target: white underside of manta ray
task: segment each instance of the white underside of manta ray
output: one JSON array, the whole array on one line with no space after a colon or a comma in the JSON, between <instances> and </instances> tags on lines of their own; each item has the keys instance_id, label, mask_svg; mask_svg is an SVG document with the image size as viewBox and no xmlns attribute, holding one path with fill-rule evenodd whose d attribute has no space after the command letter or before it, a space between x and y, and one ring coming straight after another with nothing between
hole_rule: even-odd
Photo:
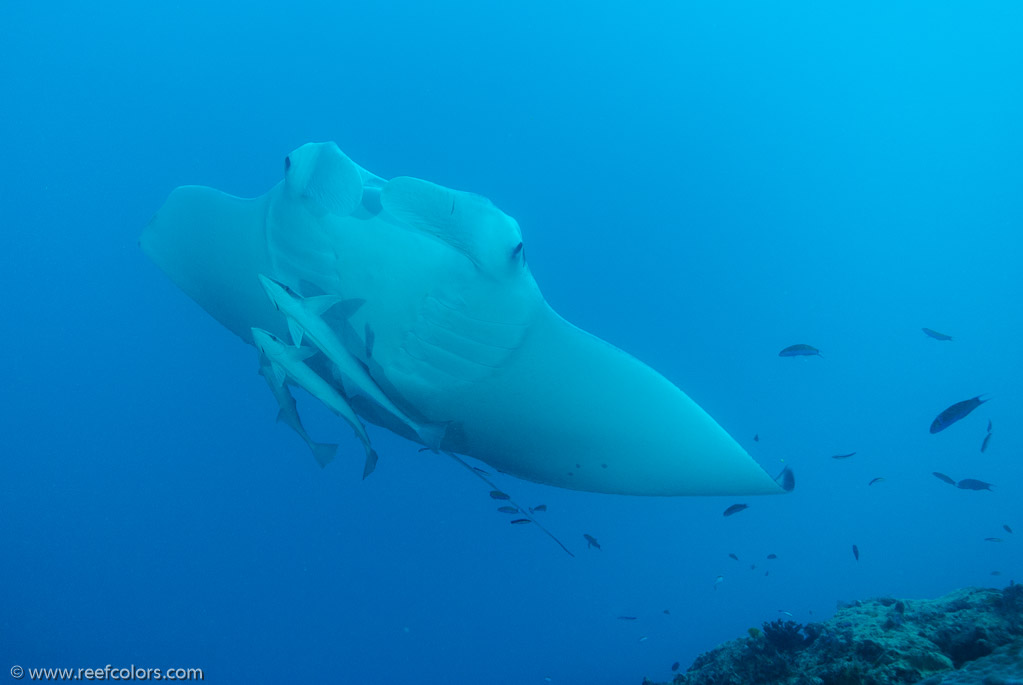
<instances>
[{"instance_id":1,"label":"white underside of manta ray","mask_svg":"<svg viewBox=\"0 0 1023 685\"><path fill-rule=\"evenodd\" d=\"M408 177L382 179L356 165L333 143L309 143L285 158L285 179L259 198L241 199L204 186L176 188L142 234L141 247L176 284L226 327L258 349L262 372L281 406L281 417L299 433L324 465L332 458L334 446L314 443L302 427L287 385L301 386L349 423L364 443L369 473L376 459L361 421L371 422L430 448L475 457L508 475L575 490L636 495L703 495L774 494L791 488L791 478L774 480L712 418L678 388L636 358L564 321L545 301L525 261L519 225L484 197Z\"/></svg>"}]
</instances>

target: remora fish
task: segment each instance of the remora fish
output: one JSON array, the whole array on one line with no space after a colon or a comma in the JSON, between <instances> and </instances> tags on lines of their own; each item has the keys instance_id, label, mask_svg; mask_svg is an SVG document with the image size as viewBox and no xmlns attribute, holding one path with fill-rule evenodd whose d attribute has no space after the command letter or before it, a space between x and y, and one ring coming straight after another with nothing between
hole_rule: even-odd
<instances>
[{"instance_id":1,"label":"remora fish","mask_svg":"<svg viewBox=\"0 0 1023 685\"><path fill-rule=\"evenodd\" d=\"M309 348L303 348L287 345L265 330L254 328L251 331L255 344L261 355L268 363L266 379L276 387L284 384L286 380L291 379L349 423L363 444L366 455L363 478L367 477L374 470L377 460L377 456L370 443L370 439L363 425L344 397L310 368L304 361L317 352Z\"/></svg>"},{"instance_id":2,"label":"remora fish","mask_svg":"<svg viewBox=\"0 0 1023 685\"><path fill-rule=\"evenodd\" d=\"M323 318L324 313L336 306L344 305L350 310L358 307L360 302L344 302L340 296L326 295L303 299L287 286L260 273L259 279L267 296L276 309L285 316L294 344L299 347L305 337L335 365L341 375L347 380L346 393L351 395L350 389L354 389L370 399L409 428L430 448L438 449L443 436L444 426L422 425L415 422L393 403L367 371L366 366L348 351L339 336Z\"/></svg>"},{"instance_id":3,"label":"remora fish","mask_svg":"<svg viewBox=\"0 0 1023 685\"><path fill-rule=\"evenodd\" d=\"M334 459L338 444L323 443L317 443L310 437L303 425L299 416L296 403L288 388L287 382L277 385L268 359L261 359L259 372L266 381L279 406L277 421L282 422L291 427L305 442L313 454L320 467L324 467Z\"/></svg>"},{"instance_id":4,"label":"remora fish","mask_svg":"<svg viewBox=\"0 0 1023 685\"><path fill-rule=\"evenodd\" d=\"M990 400L981 400L978 396L970 399L955 403L943 411L935 418L930 427L930 433L933 434L940 432L956 422L961 420L982 404Z\"/></svg>"},{"instance_id":5,"label":"remora fish","mask_svg":"<svg viewBox=\"0 0 1023 685\"><path fill-rule=\"evenodd\" d=\"M778 356L783 357L810 356L822 356L818 349L808 344L796 344L785 348L779 352Z\"/></svg>"}]
</instances>

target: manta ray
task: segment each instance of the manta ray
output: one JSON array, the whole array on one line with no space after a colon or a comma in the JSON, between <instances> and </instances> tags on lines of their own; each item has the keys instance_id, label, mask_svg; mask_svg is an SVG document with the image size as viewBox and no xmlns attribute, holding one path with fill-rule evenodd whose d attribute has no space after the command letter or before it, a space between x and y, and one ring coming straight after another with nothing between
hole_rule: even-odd
<instances>
[{"instance_id":1,"label":"manta ray","mask_svg":"<svg viewBox=\"0 0 1023 685\"><path fill-rule=\"evenodd\" d=\"M144 230L139 245L169 278L226 328L257 349L258 366L280 406L279 418L301 435L322 466L330 462L337 446L313 441L303 427L289 387L301 387L351 425L365 450L367 476L378 460L363 422L379 426L432 450L473 457L502 472L531 481L582 491L652 496L773 494L792 489L790 471L774 479L711 417L675 385L633 356L567 322L547 304L530 270L519 224L485 197L406 176L384 179L358 166L332 142L304 144L284 158L284 178L261 197L244 200L207 187L185 186L175 189Z\"/></svg>"}]
</instances>

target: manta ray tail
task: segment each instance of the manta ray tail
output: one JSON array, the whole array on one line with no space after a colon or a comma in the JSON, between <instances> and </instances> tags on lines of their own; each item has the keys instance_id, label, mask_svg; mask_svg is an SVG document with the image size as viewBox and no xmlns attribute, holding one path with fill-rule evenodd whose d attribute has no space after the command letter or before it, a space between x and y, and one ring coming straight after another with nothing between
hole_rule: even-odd
<instances>
[{"instance_id":1,"label":"manta ray tail","mask_svg":"<svg viewBox=\"0 0 1023 685\"><path fill-rule=\"evenodd\" d=\"M510 497L507 501L518 509L520 514L531 521L543 532L553 540L571 557L575 556L560 540L544 527L533 517L528 508L523 507L519 505L513 500ZM443 453L450 457L464 467L471 473L484 482L493 490L500 491L500 489L479 471L475 469L455 454L451 452L445 451Z\"/></svg>"}]
</instances>

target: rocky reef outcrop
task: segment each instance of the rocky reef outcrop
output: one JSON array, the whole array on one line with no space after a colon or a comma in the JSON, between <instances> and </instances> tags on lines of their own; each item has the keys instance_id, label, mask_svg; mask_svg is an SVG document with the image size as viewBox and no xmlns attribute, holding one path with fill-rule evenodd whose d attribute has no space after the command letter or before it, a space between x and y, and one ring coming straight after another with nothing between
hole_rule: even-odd
<instances>
[{"instance_id":1,"label":"rocky reef outcrop","mask_svg":"<svg viewBox=\"0 0 1023 685\"><path fill-rule=\"evenodd\" d=\"M1002 590L967 588L934 600L877 599L844 605L829 621L802 625L792 621L777 620L749 630L749 636L730 641L698 657L686 673L674 676L674 685L885 685L907 683L930 685L1023 685L1023 585L1012 585Z\"/></svg>"}]
</instances>

